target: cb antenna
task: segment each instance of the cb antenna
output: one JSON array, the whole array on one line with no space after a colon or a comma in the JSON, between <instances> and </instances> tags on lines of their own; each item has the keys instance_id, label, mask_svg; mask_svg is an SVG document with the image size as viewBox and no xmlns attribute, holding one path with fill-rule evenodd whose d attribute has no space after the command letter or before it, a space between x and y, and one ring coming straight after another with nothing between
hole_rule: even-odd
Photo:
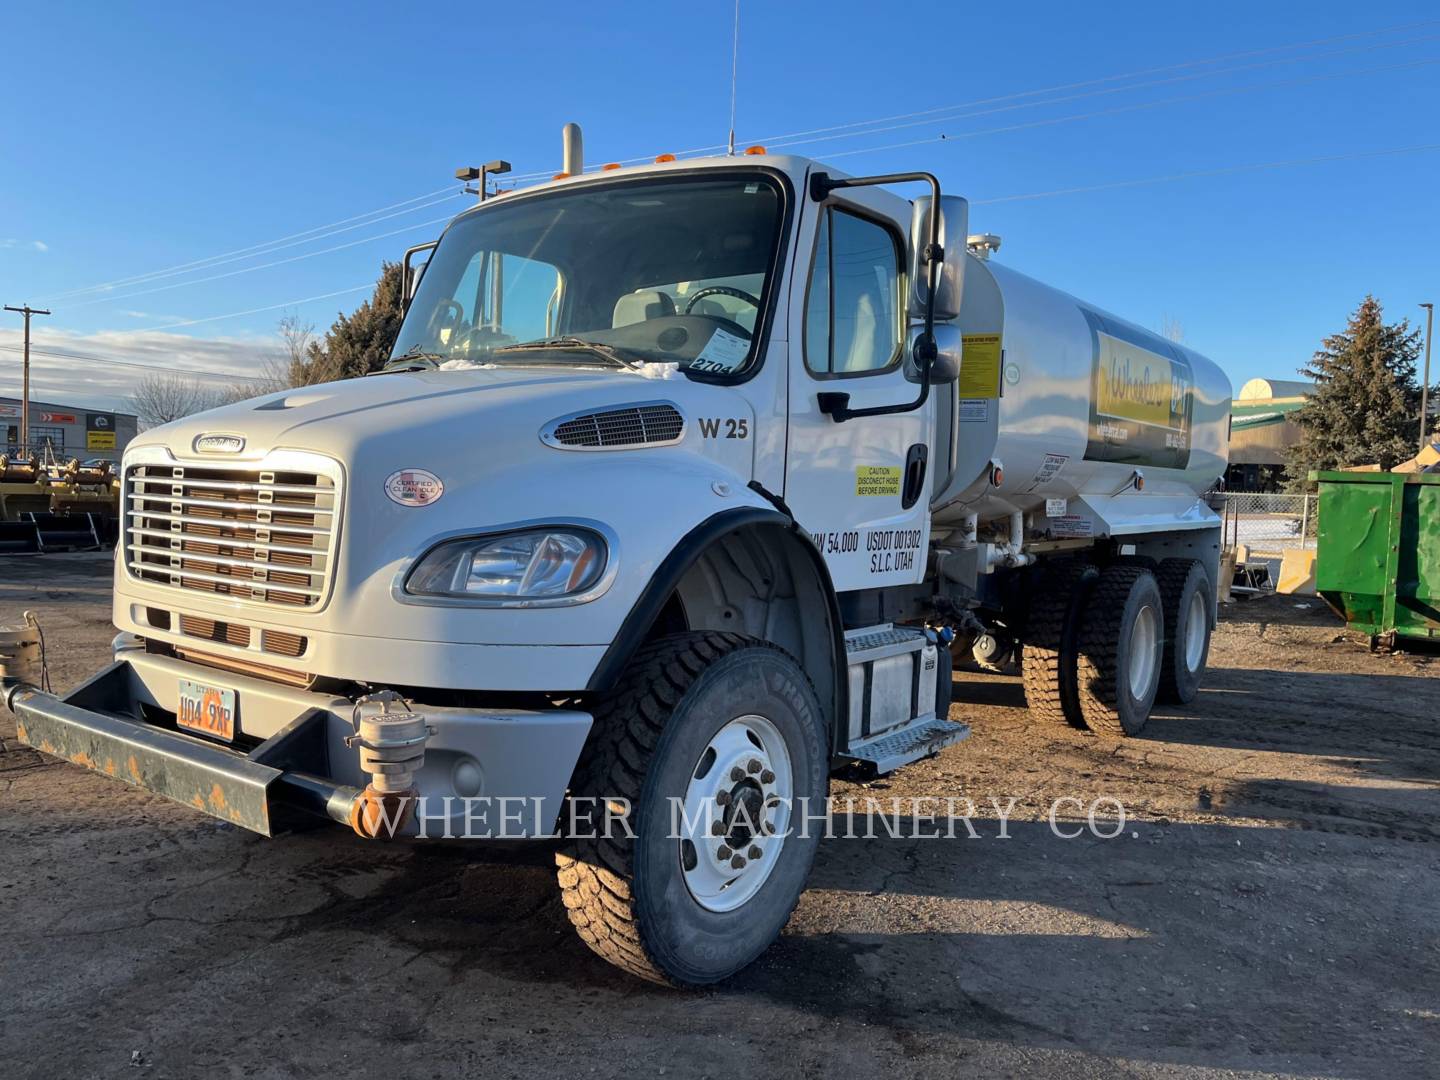
<instances>
[{"instance_id":1,"label":"cb antenna","mask_svg":"<svg viewBox=\"0 0 1440 1080\"><path fill-rule=\"evenodd\" d=\"M734 156L735 148L736 85L737 87L740 0L735 0L734 11L734 26L732 44L732 69L729 136L728 141L728 156Z\"/></svg>"}]
</instances>

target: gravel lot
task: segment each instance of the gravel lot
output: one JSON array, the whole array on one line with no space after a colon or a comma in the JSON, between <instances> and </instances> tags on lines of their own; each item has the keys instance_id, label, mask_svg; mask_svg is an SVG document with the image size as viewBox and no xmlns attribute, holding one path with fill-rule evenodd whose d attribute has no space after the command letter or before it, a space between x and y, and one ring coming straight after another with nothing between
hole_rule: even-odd
<instances>
[{"instance_id":1,"label":"gravel lot","mask_svg":"<svg viewBox=\"0 0 1440 1080\"><path fill-rule=\"evenodd\" d=\"M1215 640L1207 686L1194 708L1159 712L1143 736L1119 744L1029 723L1017 679L959 671L953 715L974 725L972 739L883 781L837 780L834 800L854 799L861 829L867 798L924 815L949 796L976 800L975 838L860 839L823 842L811 887L781 939L752 969L710 993L672 993L635 982L593 957L569 931L544 847L369 845L336 828L267 841L16 745L12 717L0 718L0 987L0 1072L8 1076L712 1076L1214 1076L1218 1075L1437 1076L1440 1062L1440 662L1420 655L1373 656L1316 602L1278 596L1229 606ZM0 559L0 623L34 607L43 618L56 687L69 687L109 660L109 557L91 554ZM1103 796L1122 801L1129 819L1117 839L1056 837L1046 818L1056 798L1064 831L1084 826L1082 807ZM1017 799L1005 826L989 802Z\"/></svg>"}]
</instances>

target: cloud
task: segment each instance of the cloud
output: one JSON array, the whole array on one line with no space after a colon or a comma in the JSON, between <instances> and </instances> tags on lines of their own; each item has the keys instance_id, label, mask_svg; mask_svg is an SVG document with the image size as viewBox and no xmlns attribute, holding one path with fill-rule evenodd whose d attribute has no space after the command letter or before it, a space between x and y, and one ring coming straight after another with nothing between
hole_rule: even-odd
<instances>
[{"instance_id":1,"label":"cloud","mask_svg":"<svg viewBox=\"0 0 1440 1080\"><path fill-rule=\"evenodd\" d=\"M23 242L15 238L2 238L0 242L0 249L14 249L22 246L39 253L49 252L49 245L40 240L34 240Z\"/></svg>"},{"instance_id":2,"label":"cloud","mask_svg":"<svg viewBox=\"0 0 1440 1080\"><path fill-rule=\"evenodd\" d=\"M210 374L195 377L201 384L222 388L247 375L261 375L265 364L280 353L279 340L263 335L238 337L204 338L154 331L105 331L83 334L39 324L32 330L31 398L76 407L128 411L128 399L149 368L159 372L181 368ZM21 329L0 327L0 396L17 397L21 391Z\"/></svg>"}]
</instances>

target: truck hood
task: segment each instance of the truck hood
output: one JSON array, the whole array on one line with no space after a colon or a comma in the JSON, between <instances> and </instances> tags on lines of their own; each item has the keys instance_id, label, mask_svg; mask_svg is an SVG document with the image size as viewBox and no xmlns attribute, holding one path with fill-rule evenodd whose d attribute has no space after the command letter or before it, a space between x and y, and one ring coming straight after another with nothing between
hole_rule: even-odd
<instances>
[{"instance_id":1,"label":"truck hood","mask_svg":"<svg viewBox=\"0 0 1440 1080\"><path fill-rule=\"evenodd\" d=\"M540 427L563 414L659 400L672 401L692 418L697 407L729 409L732 416L751 412L743 397L721 386L692 382L667 366L668 378L658 379L627 370L503 368L391 373L287 390L197 414L147 431L132 442L132 447L163 445L178 457L217 457L193 452L196 439L205 434L231 434L244 438L243 450L223 455L228 462L257 459L278 448L315 450L353 463L361 447L400 438L412 448L438 443L451 449L515 448L537 442Z\"/></svg>"}]
</instances>

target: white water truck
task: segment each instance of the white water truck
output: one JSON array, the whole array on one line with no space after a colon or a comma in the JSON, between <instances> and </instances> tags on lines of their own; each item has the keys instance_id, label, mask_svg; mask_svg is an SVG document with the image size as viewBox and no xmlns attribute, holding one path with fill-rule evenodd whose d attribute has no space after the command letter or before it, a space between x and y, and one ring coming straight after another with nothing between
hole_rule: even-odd
<instances>
[{"instance_id":1,"label":"white water truck","mask_svg":"<svg viewBox=\"0 0 1440 1080\"><path fill-rule=\"evenodd\" d=\"M925 173L849 178L814 161L764 152L582 172L574 146L567 176L486 200L456 217L406 284L408 309L390 363L370 377L287 390L158 427L134 439L123 460L123 534L114 573L115 662L64 698L47 693L23 627L1 657L7 701L27 744L267 835L295 811L331 817L365 835L556 837L559 887L578 933L600 956L641 977L683 986L716 982L754 960L780 932L804 888L818 844L829 775L842 767L890 771L964 738L970 729L951 711L951 638L1018 653L1034 722L1081 725L1106 738L1139 733L1158 697L1182 704L1195 698L1214 621L1221 525L1203 495L1225 471L1230 384L1203 356L1014 271L994 257L995 237L968 237L967 204Z\"/></svg>"}]
</instances>

